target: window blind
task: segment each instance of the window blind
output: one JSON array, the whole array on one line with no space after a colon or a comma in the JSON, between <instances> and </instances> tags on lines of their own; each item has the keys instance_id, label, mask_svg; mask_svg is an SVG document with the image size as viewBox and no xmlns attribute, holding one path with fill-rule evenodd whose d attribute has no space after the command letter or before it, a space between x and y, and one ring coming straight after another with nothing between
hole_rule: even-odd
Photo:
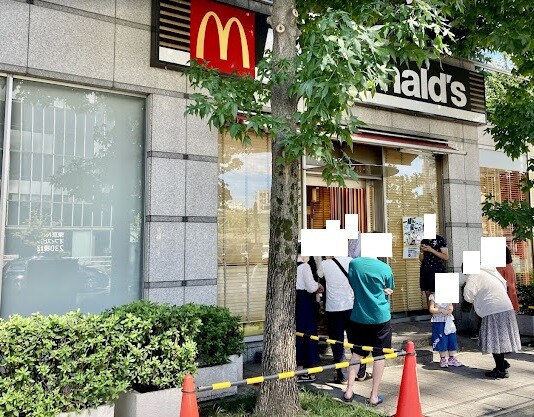
<instances>
[{"instance_id":1,"label":"window blind","mask_svg":"<svg viewBox=\"0 0 534 417\"><path fill-rule=\"evenodd\" d=\"M245 147L225 133L219 137L218 160L219 164L218 207L218 304L229 308L231 312L240 316L244 322L264 320L266 290L269 232L271 171L271 161L270 140L253 136L251 145Z\"/></svg>"},{"instance_id":2,"label":"window blind","mask_svg":"<svg viewBox=\"0 0 534 417\"><path fill-rule=\"evenodd\" d=\"M486 194L491 194L495 196L495 201L499 202L515 200L516 201L527 201L528 196L520 190L523 173L516 171L510 171L491 168L481 167L480 171L481 183L481 201L484 201ZM485 217L483 217L482 225L483 229L483 236L491 237L502 236L506 237L507 244L512 253L514 269L516 273L516 279L517 283L521 283L528 284L533 270L532 259L532 241L512 242L513 236L511 227L503 229L499 225Z\"/></svg>"},{"instance_id":3,"label":"window blind","mask_svg":"<svg viewBox=\"0 0 534 417\"><path fill-rule=\"evenodd\" d=\"M403 259L403 217L423 217L424 213L438 213L437 186L437 172L435 160L430 154L412 154L402 153L392 149L384 149L385 160L386 164L398 170L397 174L385 178L386 196L387 231L393 234L393 251L390 265L394 273L396 289L391 299L393 312L401 312L426 308L426 303L419 288L419 268L420 264L418 258L412 259ZM436 224L439 231L439 217Z\"/></svg>"}]
</instances>

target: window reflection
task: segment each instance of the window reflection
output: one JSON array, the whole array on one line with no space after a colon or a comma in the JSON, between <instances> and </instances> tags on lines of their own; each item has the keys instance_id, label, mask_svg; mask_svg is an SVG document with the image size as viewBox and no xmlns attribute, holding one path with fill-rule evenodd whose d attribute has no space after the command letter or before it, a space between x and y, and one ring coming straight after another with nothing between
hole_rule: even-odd
<instances>
[{"instance_id":1,"label":"window reflection","mask_svg":"<svg viewBox=\"0 0 534 417\"><path fill-rule=\"evenodd\" d=\"M384 149L384 155L387 166L399 172L384 178L386 190L387 231L393 234L393 250L390 262L395 278L396 290L392 297L392 312L402 312L426 308L426 301L422 299L419 283L419 270L420 264L417 257L409 259L404 259L403 226L403 217L422 217L426 214L438 213L437 170L435 158L429 154L422 153L418 154L404 153L391 149ZM439 229L439 216L436 223Z\"/></svg>"},{"instance_id":2,"label":"window reflection","mask_svg":"<svg viewBox=\"0 0 534 417\"><path fill-rule=\"evenodd\" d=\"M0 138L3 138L4 132L5 105L6 89L6 79L1 77L0 78ZM0 180L1 178L1 171L3 160L2 162L3 156L3 140L0 140Z\"/></svg>"},{"instance_id":3,"label":"window reflection","mask_svg":"<svg viewBox=\"0 0 534 417\"><path fill-rule=\"evenodd\" d=\"M219 139L219 151L218 262L218 304L228 307L233 313L241 316L244 321L264 320L269 235L270 194L271 180L271 160L270 141L264 138L254 137L250 146L245 147L227 135L221 135Z\"/></svg>"},{"instance_id":4,"label":"window reflection","mask_svg":"<svg viewBox=\"0 0 534 417\"><path fill-rule=\"evenodd\" d=\"M12 313L27 314L37 311L44 313L62 313L79 307L82 311L94 312L139 298L141 269L141 236L144 106L143 99L25 81L15 81L12 107L10 165L1 313L4 318Z\"/></svg>"}]
</instances>

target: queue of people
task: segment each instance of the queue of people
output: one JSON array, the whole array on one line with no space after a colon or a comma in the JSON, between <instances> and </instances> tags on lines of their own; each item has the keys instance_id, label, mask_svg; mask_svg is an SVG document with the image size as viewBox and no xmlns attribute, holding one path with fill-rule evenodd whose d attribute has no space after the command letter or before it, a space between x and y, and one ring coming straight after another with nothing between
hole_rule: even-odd
<instances>
[{"instance_id":1,"label":"queue of people","mask_svg":"<svg viewBox=\"0 0 534 417\"><path fill-rule=\"evenodd\" d=\"M346 333L348 342L360 346L372 346L377 348L372 355L383 355L382 348L390 348L392 335L390 321L391 317L389 300L394 288L393 274L390 266L376 258L360 257L358 245L349 242L349 252L357 257L328 257L323 260L321 268L326 284L326 293L324 287L313 279L310 266L305 263L300 255L300 244L298 249L297 285L297 302L296 311L297 331L314 335L317 331L317 322L314 308L311 304L315 293L325 293L325 308L329 338L334 340L343 341ZM372 405L377 405L383 402L383 397L378 393L385 363L377 360L373 365L373 375L366 371L366 365L350 366L348 375L338 369L333 382L347 385L343 399L348 402L353 400L353 386L355 382L373 379L371 392L367 402ZM297 369L316 366L319 360L317 342L306 338L297 338ZM335 364L345 360L345 351L343 345L331 345ZM357 348L353 348L351 362L367 356L370 352ZM313 375L298 376L298 382L306 382L315 380Z\"/></svg>"},{"instance_id":2,"label":"queue of people","mask_svg":"<svg viewBox=\"0 0 534 417\"><path fill-rule=\"evenodd\" d=\"M319 294L323 300L329 339L343 342L346 334L348 342L357 346L351 350L351 363L369 355L381 355L384 348L390 348L392 340L390 297L395 287L393 272L388 264L376 258L362 257L359 241L349 241L349 256L327 257L316 257L307 263L300 254L300 244L298 249L296 320L297 331L312 335L317 335L317 304ZM510 250L506 248L507 267L501 269L482 265L479 274L469 275L463 293L464 299L473 304L474 310L481 320L479 345L482 353L492 353L496 368L485 373L488 378L507 378L510 365L505 359L505 354L519 351L521 346L515 313L518 309L515 281ZM446 270L445 263L448 258L447 242L443 237L436 235L436 239L422 240L420 250L420 286L425 295L432 322L432 347L440 356L439 367L444 368L465 366L457 357L458 346L452 303L437 303L435 296L435 274ZM343 401L352 402L354 383L373 378L372 387L367 403L373 405L381 404L385 399L378 393L385 366L384 360L373 362L373 374L368 373L365 364L350 366L348 371L337 368L333 383L348 385L343 394ZM297 370L318 366L320 361L317 341L307 338L297 337ZM332 351L334 364L345 361L345 350L343 344L333 344ZM298 382L309 382L315 379L314 375L298 376ZM375 348L372 352L362 350L359 346L371 346Z\"/></svg>"}]
</instances>

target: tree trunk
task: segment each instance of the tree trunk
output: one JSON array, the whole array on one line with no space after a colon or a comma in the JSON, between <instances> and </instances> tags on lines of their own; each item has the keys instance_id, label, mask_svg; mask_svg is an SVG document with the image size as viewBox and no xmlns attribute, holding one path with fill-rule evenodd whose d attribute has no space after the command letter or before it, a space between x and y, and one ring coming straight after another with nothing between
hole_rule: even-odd
<instances>
[{"instance_id":1,"label":"tree trunk","mask_svg":"<svg viewBox=\"0 0 534 417\"><path fill-rule=\"evenodd\" d=\"M285 153L281 144L283 138L279 135L273 139L272 154L272 175L270 221L269 257L262 370L264 375L269 375L296 369L295 344L296 257L296 250L298 233L299 185L299 160L283 166L278 164L277 159ZM286 417L297 415L301 410L295 378L285 380L266 382L262 384L256 406L256 414L261 416ZM273 61L292 60L296 57L297 28L294 14L295 0L274 0L273 5L272 26L274 30ZM297 101L288 95L288 88L292 81L292 76L286 84L273 86L271 106L273 115L290 120L297 108Z\"/></svg>"}]
</instances>

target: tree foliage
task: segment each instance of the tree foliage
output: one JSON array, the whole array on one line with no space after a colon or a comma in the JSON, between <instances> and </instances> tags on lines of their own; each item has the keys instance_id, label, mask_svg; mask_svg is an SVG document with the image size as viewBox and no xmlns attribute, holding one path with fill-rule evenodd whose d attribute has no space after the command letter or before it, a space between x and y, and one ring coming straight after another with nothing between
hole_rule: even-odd
<instances>
[{"instance_id":1,"label":"tree foliage","mask_svg":"<svg viewBox=\"0 0 534 417\"><path fill-rule=\"evenodd\" d=\"M534 3L530 0L466 0L464 8L461 13L455 14L452 23L453 30L457 36L457 41L454 47L454 52L459 55L468 57L483 51L493 51L508 54L515 65L517 74L534 75L534 34L532 26L532 21L534 14Z\"/></svg>"},{"instance_id":2,"label":"tree foliage","mask_svg":"<svg viewBox=\"0 0 534 417\"><path fill-rule=\"evenodd\" d=\"M487 75L487 106L489 127L486 131L493 136L497 150L501 150L514 160L527 153L534 140L534 31L532 24L534 13L534 3L530 0L466 0L464 11L453 16L451 27L456 36L457 41L453 46L453 52L459 56L480 58L502 54L511 60L514 66L511 75L501 75L493 73ZM515 240L525 240L533 237L534 211L527 202L513 201L496 201L494 196L488 195L482 207L483 214L504 228L511 226ZM534 184L530 178L534 168L534 159L528 159L527 172L522 183L522 191L528 193Z\"/></svg>"},{"instance_id":3,"label":"tree foliage","mask_svg":"<svg viewBox=\"0 0 534 417\"><path fill-rule=\"evenodd\" d=\"M520 158L529 152L529 146L534 145L534 88L529 79L522 79L509 75L492 73L487 75L487 99L488 121L490 125L487 130L492 136L497 150L502 150L513 159ZM494 195L488 194L482 206L483 214L503 228L512 227L512 232L515 240L526 240L532 238L534 223L534 210L531 206L529 201L518 201L512 200L498 201ZM523 176L521 191L526 194L533 188L534 183L528 173L534 171L534 158L529 158L527 162L527 174Z\"/></svg>"},{"instance_id":4,"label":"tree foliage","mask_svg":"<svg viewBox=\"0 0 534 417\"><path fill-rule=\"evenodd\" d=\"M446 44L452 37L441 9L442 2L417 0L409 1L381 1L371 2L335 1L327 8L314 1L299 1L297 10L294 0L274 0L270 24L275 28L273 48L258 65L257 78L224 76L200 63L192 62L187 76L195 91L186 112L207 119L210 126L228 134L245 145L251 144L250 132L269 137L272 142L273 166L271 197L270 232L263 370L267 374L295 369L295 349L291 343L295 330L295 311L296 249L298 225L298 168L303 155L322 161L324 181L344 184L344 178L356 176L347 154L334 152L334 140L352 150L352 136L362 124L353 112L353 107L366 94L374 94L378 87L385 88L393 79L395 66L409 60L421 65L448 52ZM297 390L293 381L272 381L262 384L256 411L259 415L288 416L297 414L299 410Z\"/></svg>"},{"instance_id":5,"label":"tree foliage","mask_svg":"<svg viewBox=\"0 0 534 417\"><path fill-rule=\"evenodd\" d=\"M249 132L284 137L283 145L284 152L278 163L285 164L297 160L305 154L324 163L323 176L327 183L336 182L343 184L346 177L356 177L349 164L349 156L335 157L333 138L352 147L352 136L362 124L353 113L353 105L362 98L362 94L374 94L378 86L385 88L393 80L395 64L410 60L422 65L448 51L444 40L452 37L443 15L428 2L415 0L412 5L384 1L371 5L367 2L349 4L350 11L328 8L321 14L303 13L299 19L300 24L299 53L294 63L277 60L275 67L272 53L259 63L258 78L221 76L218 71L192 61L188 74L192 86L209 94L193 93L187 112L207 119L210 126L223 130L246 145L250 143ZM302 104L289 120L264 112L271 102L273 86L286 82L290 68L295 68L295 78L289 89L291 96ZM289 122L298 124L298 131L292 131ZM340 6L348 2L338 2Z\"/></svg>"},{"instance_id":6,"label":"tree foliage","mask_svg":"<svg viewBox=\"0 0 534 417\"><path fill-rule=\"evenodd\" d=\"M343 185L345 177L355 177L346 154L336 155L332 139L352 149L352 136L362 124L353 112L353 106L366 94L372 94L392 81L395 66L408 61L423 65L430 59L449 53L447 45L457 34L458 40L453 49L460 55L467 57L483 50L508 52L523 75L532 69L532 39L530 25L532 6L530 0L509 1L497 0L390 0L364 1L331 0L327 3L315 0L284 0L274 0L271 24L274 29L274 49L259 63L258 78L224 76L193 61L188 74L191 85L198 92L191 94L187 113L206 118L210 126L227 133L245 145L252 143L249 132L268 136L272 142L273 156L273 182L271 196L271 226L267 296L266 328L278 332L273 336L266 330L263 361L287 365L295 362L278 360L283 352L274 345L286 345L294 330L294 288L298 199L293 195L297 188L298 165L302 156L306 155L323 163L323 177L327 183L337 182ZM296 392L288 385L283 385L294 394L284 397L284 404L274 393L283 391L263 391L263 383L257 412L273 415L293 415L298 409ZM281 321L280 326L272 325L275 318ZM292 291L289 296L279 290ZM294 34L295 23L298 33Z\"/></svg>"}]
</instances>

